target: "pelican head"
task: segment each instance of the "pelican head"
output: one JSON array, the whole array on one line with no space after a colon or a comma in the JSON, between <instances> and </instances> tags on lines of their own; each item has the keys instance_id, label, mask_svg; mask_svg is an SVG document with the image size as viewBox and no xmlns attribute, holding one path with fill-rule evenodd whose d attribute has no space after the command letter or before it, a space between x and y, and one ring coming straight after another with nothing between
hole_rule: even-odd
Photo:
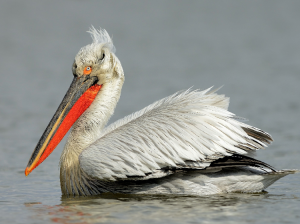
<instances>
[{"instance_id":1,"label":"pelican head","mask_svg":"<svg viewBox=\"0 0 300 224\"><path fill-rule=\"evenodd\" d=\"M103 29L97 30L93 27L87 32L91 33L93 39L93 43L81 48L76 56L72 67L73 75L76 77L83 77L88 75L90 77L96 77L99 85L103 85L104 83L109 81L114 78L119 78L124 79L123 71L120 72L120 63L118 59L115 55L115 48L111 39L107 31Z\"/></svg>"},{"instance_id":2,"label":"pelican head","mask_svg":"<svg viewBox=\"0 0 300 224\"><path fill-rule=\"evenodd\" d=\"M103 29L97 30L93 27L88 32L90 33L93 39L93 43L81 48L76 56L72 67L72 71L74 76L73 80L65 96L39 141L29 161L25 171L26 176L49 156L75 122L89 107L97 96L111 83L118 83L119 86L123 84L124 80L124 75L122 67L119 60L114 54L115 50L113 43L107 31Z\"/></svg>"}]
</instances>

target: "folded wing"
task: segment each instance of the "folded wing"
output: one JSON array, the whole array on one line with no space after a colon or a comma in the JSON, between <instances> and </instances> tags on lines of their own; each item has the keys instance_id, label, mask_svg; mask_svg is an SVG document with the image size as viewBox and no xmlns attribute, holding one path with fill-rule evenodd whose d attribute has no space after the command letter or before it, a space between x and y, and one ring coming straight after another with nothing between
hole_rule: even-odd
<instances>
[{"instance_id":1,"label":"folded wing","mask_svg":"<svg viewBox=\"0 0 300 224\"><path fill-rule=\"evenodd\" d=\"M243 123L233 114L227 111L229 99L208 89L203 91L187 91L175 94L156 102L145 108L114 123L102 131L101 137L82 152L79 158L81 168L91 177L102 180L146 179L157 178L172 174L174 170L183 169L204 169L216 160L233 155L245 155L252 151L266 147L266 143L270 143L272 139L270 135L261 130Z\"/></svg>"}]
</instances>

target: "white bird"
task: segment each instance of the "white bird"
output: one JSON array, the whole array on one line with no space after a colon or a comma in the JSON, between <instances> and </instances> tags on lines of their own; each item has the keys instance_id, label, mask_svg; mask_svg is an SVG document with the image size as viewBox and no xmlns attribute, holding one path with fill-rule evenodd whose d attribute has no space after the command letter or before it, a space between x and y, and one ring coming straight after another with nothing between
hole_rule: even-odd
<instances>
[{"instance_id":1,"label":"white bird","mask_svg":"<svg viewBox=\"0 0 300 224\"><path fill-rule=\"evenodd\" d=\"M205 195L232 192L260 192L280 178L288 174L296 172L296 170L284 170L278 171L265 163L246 156L257 150L265 147L273 140L269 134L259 129L240 122L235 115L227 110L229 99L209 89L202 91L183 91L160 100L139 111L105 127L115 108L120 96L124 78L124 73L120 62L115 54L115 49L112 41L105 29L97 30L93 27L89 30L93 39L93 43L81 48L75 59L73 66L73 72L74 78L69 89L38 143L29 161L25 172L26 176L49 156L71 127L73 126L61 156L60 163L60 182L63 195L96 195L104 192L146 194L168 194Z\"/></svg>"}]
</instances>

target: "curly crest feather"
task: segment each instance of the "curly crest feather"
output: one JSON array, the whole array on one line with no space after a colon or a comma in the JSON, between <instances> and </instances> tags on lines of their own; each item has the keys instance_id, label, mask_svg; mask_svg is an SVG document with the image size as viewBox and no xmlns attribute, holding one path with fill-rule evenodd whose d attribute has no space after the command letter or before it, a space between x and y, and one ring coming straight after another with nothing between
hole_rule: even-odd
<instances>
[{"instance_id":1,"label":"curly crest feather","mask_svg":"<svg viewBox=\"0 0 300 224\"><path fill-rule=\"evenodd\" d=\"M91 28L86 32L90 33L93 40L93 44L96 45L100 44L108 48L109 48L114 54L116 50L114 46L111 38L106 30L101 28L98 30L93 27L95 26L91 26Z\"/></svg>"}]
</instances>

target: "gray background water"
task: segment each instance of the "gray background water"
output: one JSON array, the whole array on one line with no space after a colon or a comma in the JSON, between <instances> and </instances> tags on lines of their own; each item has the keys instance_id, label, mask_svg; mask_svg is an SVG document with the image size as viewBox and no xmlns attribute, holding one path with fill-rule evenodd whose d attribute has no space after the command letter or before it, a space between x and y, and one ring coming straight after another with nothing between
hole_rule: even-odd
<instances>
[{"instance_id":1,"label":"gray background water","mask_svg":"<svg viewBox=\"0 0 300 224\"><path fill-rule=\"evenodd\" d=\"M72 79L71 67L75 55L81 47L92 41L86 31L92 25L105 28L113 38L117 55L122 63L126 78L121 98L111 122L177 91L191 87L203 89L213 86L225 86L218 92L231 97L230 111L249 119L249 123L270 132L276 141L268 148L258 152L258 158L278 168L300 168L299 132L300 92L300 1L122 1L0 1L0 67L1 71L0 96L0 223L196 223L298 223L300 219L300 185L299 174L289 176L272 185L265 194L231 194L206 197L133 197L122 195L107 195L91 198L61 198L58 167L59 157L65 141L61 143L50 157L27 177L23 174L31 153L66 91Z\"/></svg>"}]
</instances>

